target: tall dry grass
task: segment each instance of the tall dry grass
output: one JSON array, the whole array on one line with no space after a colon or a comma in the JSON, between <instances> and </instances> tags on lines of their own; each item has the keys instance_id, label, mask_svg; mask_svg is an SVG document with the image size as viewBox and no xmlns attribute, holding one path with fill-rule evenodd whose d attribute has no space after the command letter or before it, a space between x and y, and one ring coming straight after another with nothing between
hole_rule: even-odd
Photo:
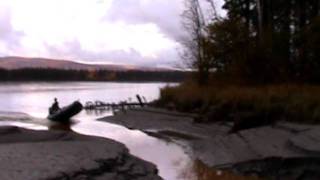
<instances>
[{"instance_id":1,"label":"tall dry grass","mask_svg":"<svg viewBox=\"0 0 320 180\"><path fill-rule=\"evenodd\" d=\"M279 85L250 86L214 85L201 87L194 83L190 82L186 82L176 87L166 87L161 90L160 97L156 104L163 106L172 105L178 110L181 111L196 113L205 113L211 109L209 108L222 109L226 116L236 113L243 112L259 113L269 117L277 118L289 121L315 123L320 123L320 86L312 85L285 84Z\"/></svg>"}]
</instances>

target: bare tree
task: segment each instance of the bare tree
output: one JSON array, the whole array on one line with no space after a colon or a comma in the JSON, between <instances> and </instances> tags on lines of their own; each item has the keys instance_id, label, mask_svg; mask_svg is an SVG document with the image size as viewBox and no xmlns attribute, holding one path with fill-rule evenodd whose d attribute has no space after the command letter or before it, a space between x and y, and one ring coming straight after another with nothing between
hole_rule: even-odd
<instances>
[{"instance_id":1,"label":"bare tree","mask_svg":"<svg viewBox=\"0 0 320 180\"><path fill-rule=\"evenodd\" d=\"M181 56L185 61L186 64L190 67L197 70L198 74L198 81L201 85L207 83L209 77L210 63L205 53L206 39L207 34L206 29L207 25L204 17L203 10L201 7L199 0L185 0L185 10L182 15L183 21L183 26L188 34L188 38L183 41L182 44L184 48ZM209 1L214 13L214 16L217 16L215 5L213 0L206 0L208 4Z\"/></svg>"},{"instance_id":2,"label":"bare tree","mask_svg":"<svg viewBox=\"0 0 320 180\"><path fill-rule=\"evenodd\" d=\"M209 4L211 9L212 15L213 13L213 20L221 20L221 17L218 12L216 6L215 0L206 0Z\"/></svg>"}]
</instances>

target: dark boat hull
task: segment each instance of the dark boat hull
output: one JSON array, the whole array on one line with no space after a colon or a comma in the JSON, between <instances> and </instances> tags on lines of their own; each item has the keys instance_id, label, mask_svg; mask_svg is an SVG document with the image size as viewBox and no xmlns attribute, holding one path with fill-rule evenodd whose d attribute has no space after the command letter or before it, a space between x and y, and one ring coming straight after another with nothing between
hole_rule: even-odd
<instances>
[{"instance_id":1,"label":"dark boat hull","mask_svg":"<svg viewBox=\"0 0 320 180\"><path fill-rule=\"evenodd\" d=\"M82 104L78 101L76 101L74 102L68 106L64 107L56 112L52 114L51 113L48 117L49 120L60 122L66 122L70 120L70 118L79 113L83 108Z\"/></svg>"}]
</instances>

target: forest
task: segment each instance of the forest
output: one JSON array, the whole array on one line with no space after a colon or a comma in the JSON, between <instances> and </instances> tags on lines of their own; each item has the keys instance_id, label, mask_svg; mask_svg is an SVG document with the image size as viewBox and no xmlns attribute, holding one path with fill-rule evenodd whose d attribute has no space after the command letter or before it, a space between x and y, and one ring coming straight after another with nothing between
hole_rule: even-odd
<instances>
[{"instance_id":1,"label":"forest","mask_svg":"<svg viewBox=\"0 0 320 180\"><path fill-rule=\"evenodd\" d=\"M95 71L79 70L71 70L53 69L31 68L21 69L12 70L0 69L0 81L132 81L136 82L143 81L143 82L150 81L173 82L179 82L184 80L188 76L188 72L178 71L117 71L99 70Z\"/></svg>"},{"instance_id":2,"label":"forest","mask_svg":"<svg viewBox=\"0 0 320 180\"><path fill-rule=\"evenodd\" d=\"M200 83L208 83L209 77L214 74L217 77L222 77L225 82L232 78L233 83L248 83L252 84L294 82L297 83L320 83L320 45L320 0L225 0L223 8L228 14L224 17L220 16L215 5L215 0L206 0L211 6L212 15L208 18L204 18L204 11L201 5L202 0L186 0L186 9L183 15L183 22L185 29L189 35L189 39L185 41L184 45L185 49L184 57L190 66L198 70L198 74L197 78Z\"/></svg>"},{"instance_id":3,"label":"forest","mask_svg":"<svg viewBox=\"0 0 320 180\"><path fill-rule=\"evenodd\" d=\"M247 124L270 124L281 120L307 123L320 123L320 7L320 0L225 0L223 7L227 15L221 16L218 11L214 0L185 0L185 10L182 16L182 23L188 36L183 42L184 49L182 55L183 63L196 71L193 78L176 87L168 87L161 90L161 98L157 101L158 105L181 111L197 113L201 115L198 122L230 121Z\"/></svg>"}]
</instances>

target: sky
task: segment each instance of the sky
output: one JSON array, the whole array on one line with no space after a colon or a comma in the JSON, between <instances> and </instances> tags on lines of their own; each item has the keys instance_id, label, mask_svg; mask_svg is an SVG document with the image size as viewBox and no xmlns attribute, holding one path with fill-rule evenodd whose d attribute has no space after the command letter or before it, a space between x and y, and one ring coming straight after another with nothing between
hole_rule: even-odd
<instances>
[{"instance_id":1,"label":"sky","mask_svg":"<svg viewBox=\"0 0 320 180\"><path fill-rule=\"evenodd\" d=\"M0 0L0 56L12 56L41 57L59 59L66 59L89 63L131 64L133 65L156 66L166 66L173 67L178 65L180 60L179 55L180 43L186 34L183 29L181 24L181 15L184 9L183 0ZM220 5L222 4L221 0L217 0Z\"/></svg>"}]
</instances>

